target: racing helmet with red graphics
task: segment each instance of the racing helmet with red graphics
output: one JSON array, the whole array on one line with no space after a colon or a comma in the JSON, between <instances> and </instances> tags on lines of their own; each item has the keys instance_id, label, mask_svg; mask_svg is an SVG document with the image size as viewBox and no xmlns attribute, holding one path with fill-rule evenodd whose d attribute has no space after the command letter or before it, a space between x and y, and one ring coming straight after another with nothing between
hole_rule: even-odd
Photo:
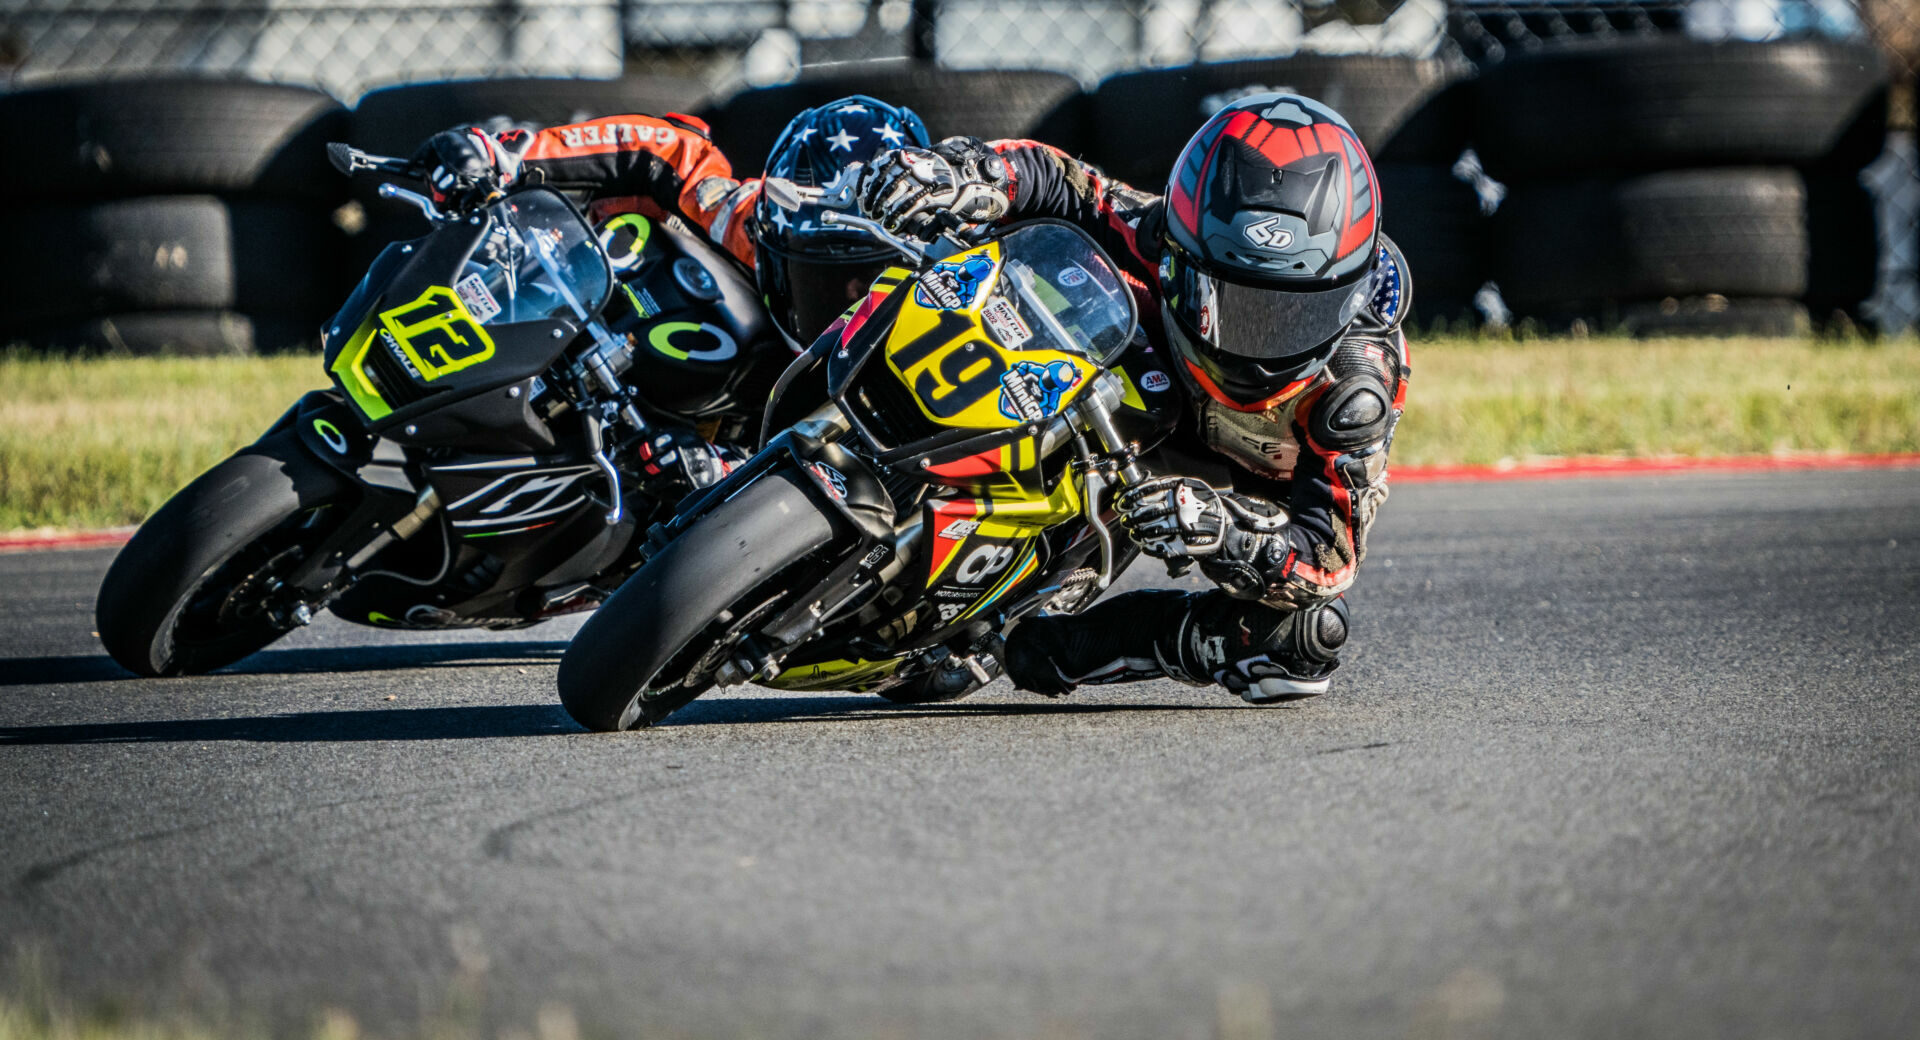
<instances>
[{"instance_id":1,"label":"racing helmet with red graphics","mask_svg":"<svg viewBox=\"0 0 1920 1040\"><path fill-rule=\"evenodd\" d=\"M1269 93L1242 98L1219 111L1189 140L1175 165L1166 194L1166 247L1160 270L1163 322L1182 375L1194 389L1235 410L1253 412L1275 407L1308 388L1332 357L1344 332L1366 303L1378 252L1381 201L1371 161L1348 122L1328 106L1299 95Z\"/></svg>"}]
</instances>

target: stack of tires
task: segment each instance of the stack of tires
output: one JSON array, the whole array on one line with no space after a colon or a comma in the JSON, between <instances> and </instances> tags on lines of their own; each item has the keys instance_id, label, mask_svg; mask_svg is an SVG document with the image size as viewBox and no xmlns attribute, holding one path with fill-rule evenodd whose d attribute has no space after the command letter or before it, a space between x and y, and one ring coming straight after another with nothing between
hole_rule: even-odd
<instances>
[{"instance_id":1,"label":"stack of tires","mask_svg":"<svg viewBox=\"0 0 1920 1040\"><path fill-rule=\"evenodd\" d=\"M535 128L632 113L656 115L692 111L704 96L704 88L696 81L664 76L636 76L615 80L540 78L475 79L403 84L374 90L362 96L352 112L348 141L365 152L406 158L430 135L459 125L475 125L497 130L516 125ZM378 179L357 179L351 188L359 219L352 221L349 273L355 282L386 242L425 235L429 227L417 210L403 203L376 197Z\"/></svg>"},{"instance_id":2,"label":"stack of tires","mask_svg":"<svg viewBox=\"0 0 1920 1040\"><path fill-rule=\"evenodd\" d=\"M325 162L324 143L343 134L346 111L325 93L298 87L223 80L135 78L55 86L0 95L0 138L10 142L3 222L9 233L0 268L0 341L43 350L148 354L242 354L282 351L316 344L318 325L334 307L344 240L332 217L345 198L345 183Z\"/></svg>"},{"instance_id":3,"label":"stack of tires","mask_svg":"<svg viewBox=\"0 0 1920 1040\"><path fill-rule=\"evenodd\" d=\"M1479 79L1476 146L1490 175L1507 185L1508 195L1492 221L1492 273L1517 321L1530 319L1548 330L1576 328L1637 334L1792 334L1854 313L1873 292L1877 257L1873 202L1859 175L1884 146L1888 76L1879 54L1870 46L1832 41L1705 42L1676 36L1572 44L1507 59Z\"/></svg>"},{"instance_id":4,"label":"stack of tires","mask_svg":"<svg viewBox=\"0 0 1920 1040\"><path fill-rule=\"evenodd\" d=\"M1163 191L1180 148L1210 115L1235 98L1268 91L1300 93L1329 104L1352 124L1374 161L1381 182L1383 228L1405 252L1413 274L1413 321L1426 326L1468 315L1472 298L1488 277L1484 225L1473 189L1452 175L1452 167L1468 143L1472 111L1471 80L1462 79L1458 70L1437 61L1399 57L1305 56L1223 62L1119 74L1103 81L1087 100L1085 156L1119 179L1156 193Z\"/></svg>"}]
</instances>

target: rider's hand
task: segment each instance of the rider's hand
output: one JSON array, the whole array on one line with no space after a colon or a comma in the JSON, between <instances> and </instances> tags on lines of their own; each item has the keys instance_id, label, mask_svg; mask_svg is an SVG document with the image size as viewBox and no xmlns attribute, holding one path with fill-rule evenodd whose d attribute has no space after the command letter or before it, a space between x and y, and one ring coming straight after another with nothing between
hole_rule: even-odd
<instances>
[{"instance_id":1,"label":"rider's hand","mask_svg":"<svg viewBox=\"0 0 1920 1040\"><path fill-rule=\"evenodd\" d=\"M859 182L858 196L862 212L892 231L929 239L943 229L943 213L963 223L985 223L1002 217L1009 208L1009 177L1005 161L979 138L952 137L935 144L931 149L905 148L882 152L868 165Z\"/></svg>"},{"instance_id":2,"label":"rider's hand","mask_svg":"<svg viewBox=\"0 0 1920 1040\"><path fill-rule=\"evenodd\" d=\"M477 207L497 196L513 181L519 164L517 158L502 147L493 137L478 129L470 127L444 131L428 139L412 156L413 163L430 169L428 181L433 201L460 211Z\"/></svg>"},{"instance_id":3,"label":"rider's hand","mask_svg":"<svg viewBox=\"0 0 1920 1040\"><path fill-rule=\"evenodd\" d=\"M1115 499L1115 507L1125 528L1146 555L1163 560L1209 556L1220 550L1229 521L1221 494L1201 480L1169 476L1149 479L1126 487Z\"/></svg>"},{"instance_id":4,"label":"rider's hand","mask_svg":"<svg viewBox=\"0 0 1920 1040\"><path fill-rule=\"evenodd\" d=\"M731 469L715 447L704 440L693 430L682 428L666 428L658 431L638 447L637 451L642 463L642 468L649 478L680 482L696 490L709 486L725 475Z\"/></svg>"}]
</instances>

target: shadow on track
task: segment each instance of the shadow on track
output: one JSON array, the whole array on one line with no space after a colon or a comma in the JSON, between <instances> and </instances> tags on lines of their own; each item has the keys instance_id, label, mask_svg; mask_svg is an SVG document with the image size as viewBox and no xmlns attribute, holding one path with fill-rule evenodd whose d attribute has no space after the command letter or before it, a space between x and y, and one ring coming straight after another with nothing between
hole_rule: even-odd
<instances>
[{"instance_id":1,"label":"shadow on track","mask_svg":"<svg viewBox=\"0 0 1920 1040\"><path fill-rule=\"evenodd\" d=\"M250 717L37 726L0 727L0 746L218 742L315 743L474 739L586 734L555 704L378 709L289 713ZM867 695L746 697L697 702L671 717L668 728L760 723L834 723L1153 712L1190 712L1270 709L1241 704L957 703L911 706L890 704ZM644 730L626 737L645 740ZM622 739L621 735L604 735L594 739Z\"/></svg>"},{"instance_id":2,"label":"shadow on track","mask_svg":"<svg viewBox=\"0 0 1920 1040\"><path fill-rule=\"evenodd\" d=\"M281 743L435 740L555 735L580 732L558 704L542 704L304 712L252 717L18 727L0 727L0 746L141 743L198 743L231 742Z\"/></svg>"},{"instance_id":3,"label":"shadow on track","mask_svg":"<svg viewBox=\"0 0 1920 1040\"><path fill-rule=\"evenodd\" d=\"M561 641L402 644L261 651L211 675L281 675L383 671L492 664L556 663L567 644ZM109 657L103 654L91 656L43 657L0 659L0 687L112 681L144 681L119 666Z\"/></svg>"},{"instance_id":4,"label":"shadow on track","mask_svg":"<svg viewBox=\"0 0 1920 1040\"><path fill-rule=\"evenodd\" d=\"M917 705L893 704L875 696L849 695L819 697L744 697L698 700L671 716L664 726L764 723L858 722L1069 715L1125 714L1149 712L1272 711L1275 706L1253 705L1237 701L1216 704L1170 703L1153 704L1050 700L1035 702L951 702Z\"/></svg>"}]
</instances>

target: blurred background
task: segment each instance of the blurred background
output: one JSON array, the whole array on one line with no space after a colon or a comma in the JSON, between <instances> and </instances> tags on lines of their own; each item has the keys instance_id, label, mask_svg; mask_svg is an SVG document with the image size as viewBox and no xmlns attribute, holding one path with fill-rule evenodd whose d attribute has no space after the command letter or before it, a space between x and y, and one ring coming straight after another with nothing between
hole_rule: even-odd
<instances>
[{"instance_id":1,"label":"blurred background","mask_svg":"<svg viewBox=\"0 0 1920 1040\"><path fill-rule=\"evenodd\" d=\"M1913 131L1920 6L1911 0L395 0L0 0L0 109L14 245L0 261L0 339L39 349L159 353L249 353L301 348L382 243L421 228L327 168L319 146L330 139L403 156L436 129L491 119L547 124L631 111L697 113L744 176L757 172L777 129L799 109L856 90L915 107L938 135L1033 136L1090 159L1121 178L1158 191L1178 147L1209 113L1243 93L1289 88L1325 99L1354 122L1380 169L1387 226L1415 268L1415 324L1428 331L1513 327L1550 333L1761 335L1900 333L1920 320L1915 254L1920 178Z\"/></svg>"}]
</instances>

